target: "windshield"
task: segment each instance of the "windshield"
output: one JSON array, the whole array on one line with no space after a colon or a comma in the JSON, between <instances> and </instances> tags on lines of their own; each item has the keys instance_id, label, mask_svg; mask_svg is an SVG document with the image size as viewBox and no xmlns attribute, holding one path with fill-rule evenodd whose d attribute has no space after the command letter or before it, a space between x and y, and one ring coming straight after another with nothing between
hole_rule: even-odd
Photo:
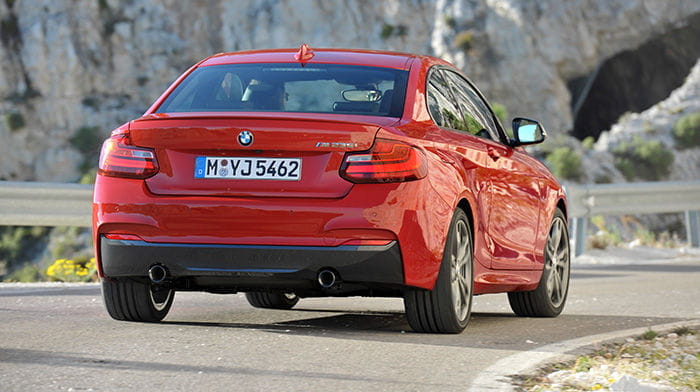
<instances>
[{"instance_id":1,"label":"windshield","mask_svg":"<svg viewBox=\"0 0 700 392\"><path fill-rule=\"evenodd\" d=\"M238 64L207 66L196 69L167 97L155 113L230 111L303 112L316 113L334 113L400 117L403 110L408 71L377 67L328 64L304 64L297 63L259 64Z\"/></svg>"}]
</instances>

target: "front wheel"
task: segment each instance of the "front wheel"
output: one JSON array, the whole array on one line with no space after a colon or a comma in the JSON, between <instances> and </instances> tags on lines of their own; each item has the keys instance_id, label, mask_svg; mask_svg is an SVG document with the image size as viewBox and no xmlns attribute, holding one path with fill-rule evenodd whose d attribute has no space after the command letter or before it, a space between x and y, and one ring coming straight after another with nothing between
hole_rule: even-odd
<instances>
[{"instance_id":1,"label":"front wheel","mask_svg":"<svg viewBox=\"0 0 700 392\"><path fill-rule=\"evenodd\" d=\"M569 235L565 217L562 211L557 209L551 224L544 251L545 261L543 272L538 287L533 291L508 293L508 297L511 308L518 316L529 317L556 317L561 313L565 305L568 293L570 274L570 258Z\"/></svg>"},{"instance_id":2,"label":"front wheel","mask_svg":"<svg viewBox=\"0 0 700 392\"><path fill-rule=\"evenodd\" d=\"M130 279L114 280L102 279L102 291L104 302L108 312L113 319L125 321L158 322L162 320L168 313L172 304L174 295L174 290L159 286Z\"/></svg>"},{"instance_id":3,"label":"front wheel","mask_svg":"<svg viewBox=\"0 0 700 392\"><path fill-rule=\"evenodd\" d=\"M411 290L405 293L404 302L409 325L417 332L448 333L459 333L464 330L470 317L473 294L473 258L472 235L469 221L464 211L458 208L453 217L449 229L438 278L433 290Z\"/></svg>"}]
</instances>

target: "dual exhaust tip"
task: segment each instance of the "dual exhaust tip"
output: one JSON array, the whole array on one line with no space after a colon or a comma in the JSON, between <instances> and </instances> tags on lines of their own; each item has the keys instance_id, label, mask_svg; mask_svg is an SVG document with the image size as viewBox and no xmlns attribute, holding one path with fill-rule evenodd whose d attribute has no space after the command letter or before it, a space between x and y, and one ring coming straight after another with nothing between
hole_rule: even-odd
<instances>
[{"instance_id":1,"label":"dual exhaust tip","mask_svg":"<svg viewBox=\"0 0 700 392\"><path fill-rule=\"evenodd\" d=\"M319 284L322 288L327 289L331 288L336 285L339 281L339 277L335 271L326 267L325 269L321 269L318 273L317 279Z\"/></svg>"},{"instance_id":2,"label":"dual exhaust tip","mask_svg":"<svg viewBox=\"0 0 700 392\"><path fill-rule=\"evenodd\" d=\"M163 265L155 264L150 267L148 271L148 276L152 283L162 283L166 280L168 273L167 269Z\"/></svg>"},{"instance_id":3,"label":"dual exhaust tip","mask_svg":"<svg viewBox=\"0 0 700 392\"><path fill-rule=\"evenodd\" d=\"M335 271L329 268L325 268L318 271L317 280L320 286L325 289L333 288L339 281L339 277ZM148 276L151 282L156 284L164 282L168 276L168 272L166 268L159 264L154 264L148 270Z\"/></svg>"}]
</instances>

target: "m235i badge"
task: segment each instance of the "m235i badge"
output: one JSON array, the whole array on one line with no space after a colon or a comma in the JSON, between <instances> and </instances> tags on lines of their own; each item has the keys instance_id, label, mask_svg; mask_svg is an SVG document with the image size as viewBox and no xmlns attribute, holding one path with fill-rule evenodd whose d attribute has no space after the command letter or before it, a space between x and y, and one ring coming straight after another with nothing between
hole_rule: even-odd
<instances>
[{"instance_id":1,"label":"m235i badge","mask_svg":"<svg viewBox=\"0 0 700 392\"><path fill-rule=\"evenodd\" d=\"M315 147L320 148L327 148L348 149L353 149L358 147L358 143L353 143L333 142L317 142L315 146Z\"/></svg>"}]
</instances>

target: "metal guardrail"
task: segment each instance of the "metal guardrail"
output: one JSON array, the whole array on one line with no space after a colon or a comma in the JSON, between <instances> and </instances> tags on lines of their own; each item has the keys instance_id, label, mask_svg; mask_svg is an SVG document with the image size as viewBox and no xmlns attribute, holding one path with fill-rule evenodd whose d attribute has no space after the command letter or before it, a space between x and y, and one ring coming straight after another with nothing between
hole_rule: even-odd
<instances>
[{"instance_id":1,"label":"metal guardrail","mask_svg":"<svg viewBox=\"0 0 700 392\"><path fill-rule=\"evenodd\" d=\"M569 202L569 215L571 219L575 255L581 255L585 249L585 237L589 218L598 215L648 214L672 212L685 212L689 244L694 247L700 247L700 180L689 182L667 182L573 185L566 185ZM0 181L0 225L45 226L70 226L89 227L91 223L91 208L93 187L89 185L57 183L21 182Z\"/></svg>"},{"instance_id":2,"label":"metal guardrail","mask_svg":"<svg viewBox=\"0 0 700 392\"><path fill-rule=\"evenodd\" d=\"M700 181L688 182L659 182L604 184L572 185L566 186L569 205L569 214L572 227L572 237L574 241L574 253L577 257L585 251L587 227L588 219L594 216L602 215L652 214L656 213L685 212L688 241L691 246L700 247L699 221L700 201Z\"/></svg>"},{"instance_id":3,"label":"metal guardrail","mask_svg":"<svg viewBox=\"0 0 700 392\"><path fill-rule=\"evenodd\" d=\"M93 186L80 184L29 182L14 182L0 181L0 225L43 226L67 226L90 227L91 222Z\"/></svg>"}]
</instances>

